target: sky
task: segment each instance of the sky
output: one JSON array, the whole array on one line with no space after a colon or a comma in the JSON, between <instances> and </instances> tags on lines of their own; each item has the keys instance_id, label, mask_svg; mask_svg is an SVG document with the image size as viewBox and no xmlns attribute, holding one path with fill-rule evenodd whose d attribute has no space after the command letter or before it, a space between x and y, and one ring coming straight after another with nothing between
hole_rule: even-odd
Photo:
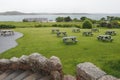
<instances>
[{"instance_id":1,"label":"sky","mask_svg":"<svg viewBox=\"0 0 120 80\"><path fill-rule=\"evenodd\" d=\"M30 12L49 13L120 13L120 0L0 0L0 12L11 11L19 11L28 13Z\"/></svg>"}]
</instances>

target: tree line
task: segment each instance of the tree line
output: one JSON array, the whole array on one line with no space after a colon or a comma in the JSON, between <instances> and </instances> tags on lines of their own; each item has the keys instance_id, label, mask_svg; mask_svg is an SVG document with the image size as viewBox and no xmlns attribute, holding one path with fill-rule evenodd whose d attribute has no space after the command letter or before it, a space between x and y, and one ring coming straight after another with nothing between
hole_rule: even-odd
<instances>
[{"instance_id":1,"label":"tree line","mask_svg":"<svg viewBox=\"0 0 120 80\"><path fill-rule=\"evenodd\" d=\"M106 27L106 28L120 28L120 17L108 16L106 18L105 17L102 17L100 20L94 20L86 17L84 17L85 16L81 17L80 19L74 18L73 20L70 16L67 16L67 17L58 17L56 18L56 22L83 22L83 26L84 24L86 25L87 24L87 26L85 28L87 27L90 28L90 27L88 27L88 26L92 24L92 25L96 25L97 27ZM85 23L87 23L85 24ZM89 25L88 24L89 24ZM84 28L84 27L83 28Z\"/></svg>"}]
</instances>

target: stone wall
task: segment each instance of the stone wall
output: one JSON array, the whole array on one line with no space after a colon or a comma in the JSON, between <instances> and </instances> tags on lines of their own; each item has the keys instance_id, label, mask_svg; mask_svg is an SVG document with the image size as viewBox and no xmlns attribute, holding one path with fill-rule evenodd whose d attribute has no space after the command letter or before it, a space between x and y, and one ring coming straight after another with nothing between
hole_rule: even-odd
<instances>
[{"instance_id":1,"label":"stone wall","mask_svg":"<svg viewBox=\"0 0 120 80\"><path fill-rule=\"evenodd\" d=\"M51 80L62 80L63 78L62 66L61 62L59 58L54 56L50 57L50 59L47 58L38 53L34 53L28 56L24 55L19 58L14 57L10 59L0 59L0 71L13 70L30 70L35 72L39 72L43 75L49 75L51 76Z\"/></svg>"},{"instance_id":2,"label":"stone wall","mask_svg":"<svg viewBox=\"0 0 120 80\"><path fill-rule=\"evenodd\" d=\"M34 72L39 72L43 75L47 75L51 77L51 80L120 80L110 75L106 75L108 74L97 67L93 64L89 62L81 63L77 65L76 74L76 78L70 75L64 75L62 70L62 66L61 62L59 58L55 56L50 57L49 59L45 57L38 53L34 53L28 56L24 55L19 58L13 57L10 59L0 59L0 71L13 70L30 70Z\"/></svg>"}]
</instances>

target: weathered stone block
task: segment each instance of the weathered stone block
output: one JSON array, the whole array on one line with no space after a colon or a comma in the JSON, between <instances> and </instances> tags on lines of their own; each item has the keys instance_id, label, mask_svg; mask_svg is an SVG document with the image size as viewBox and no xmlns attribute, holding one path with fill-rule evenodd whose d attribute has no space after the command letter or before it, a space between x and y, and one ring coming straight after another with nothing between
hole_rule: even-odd
<instances>
[{"instance_id":1,"label":"weathered stone block","mask_svg":"<svg viewBox=\"0 0 120 80\"><path fill-rule=\"evenodd\" d=\"M53 71L52 70L51 75L52 80L62 80L61 74L57 71Z\"/></svg>"},{"instance_id":2,"label":"weathered stone block","mask_svg":"<svg viewBox=\"0 0 120 80\"><path fill-rule=\"evenodd\" d=\"M40 54L38 53L34 53L30 55L29 58L30 66L31 66L33 71L41 71L42 70L47 71L48 65L47 67L47 63L46 65L48 59Z\"/></svg>"},{"instance_id":3,"label":"weathered stone block","mask_svg":"<svg viewBox=\"0 0 120 80\"><path fill-rule=\"evenodd\" d=\"M9 60L11 61L11 65L8 67L12 70L18 70L19 68L19 58L13 57Z\"/></svg>"},{"instance_id":4,"label":"weathered stone block","mask_svg":"<svg viewBox=\"0 0 120 80\"><path fill-rule=\"evenodd\" d=\"M11 61L7 59L0 59L0 69L1 71L5 71L5 70L9 69L10 64L11 66Z\"/></svg>"},{"instance_id":5,"label":"weathered stone block","mask_svg":"<svg viewBox=\"0 0 120 80\"><path fill-rule=\"evenodd\" d=\"M96 80L101 77L105 75L106 73L105 72L101 70L93 64L89 62L85 62L85 63L78 64L77 67L77 80Z\"/></svg>"},{"instance_id":6,"label":"weathered stone block","mask_svg":"<svg viewBox=\"0 0 120 80\"><path fill-rule=\"evenodd\" d=\"M70 75L65 75L63 80L76 80L76 78Z\"/></svg>"},{"instance_id":7,"label":"weathered stone block","mask_svg":"<svg viewBox=\"0 0 120 80\"><path fill-rule=\"evenodd\" d=\"M48 65L50 70L53 71L58 70L62 70L62 66L61 62L59 58L55 56L53 56L47 61L47 65Z\"/></svg>"},{"instance_id":8,"label":"weathered stone block","mask_svg":"<svg viewBox=\"0 0 120 80\"><path fill-rule=\"evenodd\" d=\"M97 80L118 80L118 79L110 75L106 75L104 76Z\"/></svg>"},{"instance_id":9,"label":"weathered stone block","mask_svg":"<svg viewBox=\"0 0 120 80\"><path fill-rule=\"evenodd\" d=\"M23 55L19 58L19 62L24 63L29 63L29 57L25 55Z\"/></svg>"},{"instance_id":10,"label":"weathered stone block","mask_svg":"<svg viewBox=\"0 0 120 80\"><path fill-rule=\"evenodd\" d=\"M19 69L24 70L30 70L31 68L29 61L29 57L25 55L24 55L20 57L19 60Z\"/></svg>"}]
</instances>

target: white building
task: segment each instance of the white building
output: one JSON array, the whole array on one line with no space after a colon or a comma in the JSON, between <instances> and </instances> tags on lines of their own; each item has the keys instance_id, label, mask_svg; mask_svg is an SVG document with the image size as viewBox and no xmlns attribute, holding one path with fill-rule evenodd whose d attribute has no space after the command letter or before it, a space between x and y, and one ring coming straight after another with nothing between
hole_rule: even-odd
<instances>
[{"instance_id":1,"label":"white building","mask_svg":"<svg viewBox=\"0 0 120 80\"><path fill-rule=\"evenodd\" d=\"M23 21L30 22L48 22L48 18L24 18Z\"/></svg>"}]
</instances>

